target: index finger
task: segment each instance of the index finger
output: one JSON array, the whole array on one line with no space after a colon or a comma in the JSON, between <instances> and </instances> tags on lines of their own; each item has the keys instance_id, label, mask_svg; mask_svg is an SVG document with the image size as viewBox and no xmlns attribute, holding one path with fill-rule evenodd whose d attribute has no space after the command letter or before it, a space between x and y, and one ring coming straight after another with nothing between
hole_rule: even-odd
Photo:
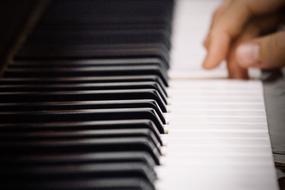
<instances>
[{"instance_id":1,"label":"index finger","mask_svg":"<svg viewBox=\"0 0 285 190\"><path fill-rule=\"evenodd\" d=\"M242 28L249 19L251 15L249 9L244 7L248 7L248 1L239 0L237 1L232 1L228 8L224 13L216 22L211 31L209 37L208 53L203 64L204 68L209 69L213 68L220 64L220 62L224 60L227 54L232 40L242 29Z\"/></svg>"}]
</instances>

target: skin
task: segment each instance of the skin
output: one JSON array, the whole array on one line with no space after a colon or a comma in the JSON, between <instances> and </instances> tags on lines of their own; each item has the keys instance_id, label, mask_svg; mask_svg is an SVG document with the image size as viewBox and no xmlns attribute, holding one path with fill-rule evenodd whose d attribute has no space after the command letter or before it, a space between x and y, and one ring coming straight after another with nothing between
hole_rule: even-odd
<instances>
[{"instance_id":1,"label":"skin","mask_svg":"<svg viewBox=\"0 0 285 190\"><path fill-rule=\"evenodd\" d=\"M207 35L204 42L207 53L203 65L204 69L212 69L218 66L224 60L226 59L229 76L229 78L244 79L248 79L248 68L253 68L268 69L279 68L285 66L285 31L276 30L280 25L285 23L284 9L285 7L285 0L224 0L222 4L217 8L213 15L211 24ZM247 52L255 51L255 54L249 53L245 54L245 45L247 48ZM276 31L274 32L268 33L268 31Z\"/></svg>"}]
</instances>

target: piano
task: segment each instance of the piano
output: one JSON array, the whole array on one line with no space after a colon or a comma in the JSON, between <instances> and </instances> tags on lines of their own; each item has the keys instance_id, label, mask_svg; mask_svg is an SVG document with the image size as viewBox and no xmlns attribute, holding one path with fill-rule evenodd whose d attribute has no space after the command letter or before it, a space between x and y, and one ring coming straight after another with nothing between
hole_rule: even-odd
<instances>
[{"instance_id":1,"label":"piano","mask_svg":"<svg viewBox=\"0 0 285 190\"><path fill-rule=\"evenodd\" d=\"M187 24L188 19L194 23L210 18L211 12L220 1L170 0L43 0L16 5L5 3L0 4L19 7L17 22L24 23L15 30L8 44L1 44L0 113L0 189L108 190L209 190L278 190L278 186L266 116L262 84L258 81L231 81L223 79L223 67L218 72L210 73L211 77L218 76L213 80L209 80L209 75L200 71L197 65L203 53L193 51L203 33L198 31L199 26Z\"/></svg>"}]
</instances>

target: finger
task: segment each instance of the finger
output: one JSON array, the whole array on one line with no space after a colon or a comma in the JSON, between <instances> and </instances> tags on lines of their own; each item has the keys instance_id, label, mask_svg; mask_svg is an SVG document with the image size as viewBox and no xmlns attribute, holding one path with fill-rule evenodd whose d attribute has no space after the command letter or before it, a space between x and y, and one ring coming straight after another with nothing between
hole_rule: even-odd
<instances>
[{"instance_id":1,"label":"finger","mask_svg":"<svg viewBox=\"0 0 285 190\"><path fill-rule=\"evenodd\" d=\"M274 15L269 15L264 17L260 17L251 21L252 22L248 23L241 35L240 35L232 46L227 59L227 65L229 76L229 78L244 79L248 79L248 73L247 69L241 66L238 62L236 56L237 49L240 45L249 41L255 38L265 31L269 31L276 28L279 25L281 18L278 14L272 14Z\"/></svg>"},{"instance_id":2,"label":"finger","mask_svg":"<svg viewBox=\"0 0 285 190\"><path fill-rule=\"evenodd\" d=\"M248 71L247 69L239 65L237 61L236 60L235 51L235 47L229 54L228 59L227 57L227 62L228 78L233 79L247 79L249 78Z\"/></svg>"},{"instance_id":3,"label":"finger","mask_svg":"<svg viewBox=\"0 0 285 190\"><path fill-rule=\"evenodd\" d=\"M228 52L230 45L230 37L227 35L219 35L214 38L211 37L209 41L208 51L204 61L203 63L203 67L206 69L212 69L219 65L221 61L223 61L225 58Z\"/></svg>"},{"instance_id":4,"label":"finger","mask_svg":"<svg viewBox=\"0 0 285 190\"><path fill-rule=\"evenodd\" d=\"M285 66L285 31L281 31L264 37L255 39L250 42L245 43L240 45L237 50L237 60L239 65L245 68L251 68L251 67L255 68L268 69L279 68Z\"/></svg>"},{"instance_id":5,"label":"finger","mask_svg":"<svg viewBox=\"0 0 285 190\"><path fill-rule=\"evenodd\" d=\"M284 0L274 0L270 1L266 0L254 0L250 1L246 0L239 0L237 1L232 1L229 6L227 10L221 15L214 25L209 36L208 50L207 55L205 59L203 64L204 68L209 69L213 68L220 64L226 57L230 47L231 43L241 32L246 23L247 23L253 14L257 14L256 15L276 10L280 6L280 2L284 3ZM259 5L263 3L265 5ZM267 5L268 9L265 9Z\"/></svg>"},{"instance_id":6,"label":"finger","mask_svg":"<svg viewBox=\"0 0 285 190\"><path fill-rule=\"evenodd\" d=\"M229 78L234 79L247 79L249 78L247 69L239 65L237 60L236 57L236 52L239 45L254 38L258 36L259 32L259 29L256 23L250 23L245 29L244 31L238 38L235 42L230 51L229 55L227 59L227 66L229 77Z\"/></svg>"},{"instance_id":7,"label":"finger","mask_svg":"<svg viewBox=\"0 0 285 190\"><path fill-rule=\"evenodd\" d=\"M208 49L209 41L209 36L212 29L218 19L224 12L228 7L232 1L233 0L224 0L222 4L215 10L211 19L210 26L207 34L204 40L203 44L206 49Z\"/></svg>"},{"instance_id":8,"label":"finger","mask_svg":"<svg viewBox=\"0 0 285 190\"><path fill-rule=\"evenodd\" d=\"M215 68L218 65L225 59L229 51L230 44L234 37L239 33L241 29L241 25L243 25L250 18L250 14L249 9L243 7L247 7L247 4L243 1L233 1L229 7L225 12L222 17L220 17L213 27L211 32L209 36L208 50L207 55L205 59L203 64L204 68L209 69ZM241 2L245 3L244 5L236 2ZM227 15L231 17L228 18L224 17ZM238 22L232 22L232 20L236 20ZM227 12L230 10L232 12Z\"/></svg>"}]
</instances>

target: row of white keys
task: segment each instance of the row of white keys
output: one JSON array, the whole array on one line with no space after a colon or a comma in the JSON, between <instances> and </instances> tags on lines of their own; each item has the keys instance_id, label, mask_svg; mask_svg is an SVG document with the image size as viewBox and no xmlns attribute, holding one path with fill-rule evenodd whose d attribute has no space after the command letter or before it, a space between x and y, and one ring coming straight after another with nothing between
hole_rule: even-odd
<instances>
[{"instance_id":1,"label":"row of white keys","mask_svg":"<svg viewBox=\"0 0 285 190\"><path fill-rule=\"evenodd\" d=\"M247 82L243 81L209 80L176 80L172 80L169 94L171 96L169 108L170 112L167 116L169 121L169 134L162 137L166 145L165 150L165 155L162 159L162 165L157 168L159 179L156 186L158 190L188 189L195 190L206 190L210 189L215 190L251 190L255 189L262 190L273 190L277 189L276 177L274 168L263 100L262 89L261 83L254 81Z\"/></svg>"},{"instance_id":2,"label":"row of white keys","mask_svg":"<svg viewBox=\"0 0 285 190\"><path fill-rule=\"evenodd\" d=\"M224 66L213 72L206 72L201 69L201 65L205 52L202 47L203 38L206 34L213 10L222 0L177 0L174 23L172 58L170 74L171 78L169 92L170 96L170 102L168 118L169 122L169 134L162 136L166 145L162 159L162 165L156 168L159 179L156 185L158 190L229 190L274 190L278 189L272 154L263 98L263 91L261 83L257 81L205 80L207 78L225 78L226 70ZM203 78L204 80L197 80L197 78Z\"/></svg>"}]
</instances>

